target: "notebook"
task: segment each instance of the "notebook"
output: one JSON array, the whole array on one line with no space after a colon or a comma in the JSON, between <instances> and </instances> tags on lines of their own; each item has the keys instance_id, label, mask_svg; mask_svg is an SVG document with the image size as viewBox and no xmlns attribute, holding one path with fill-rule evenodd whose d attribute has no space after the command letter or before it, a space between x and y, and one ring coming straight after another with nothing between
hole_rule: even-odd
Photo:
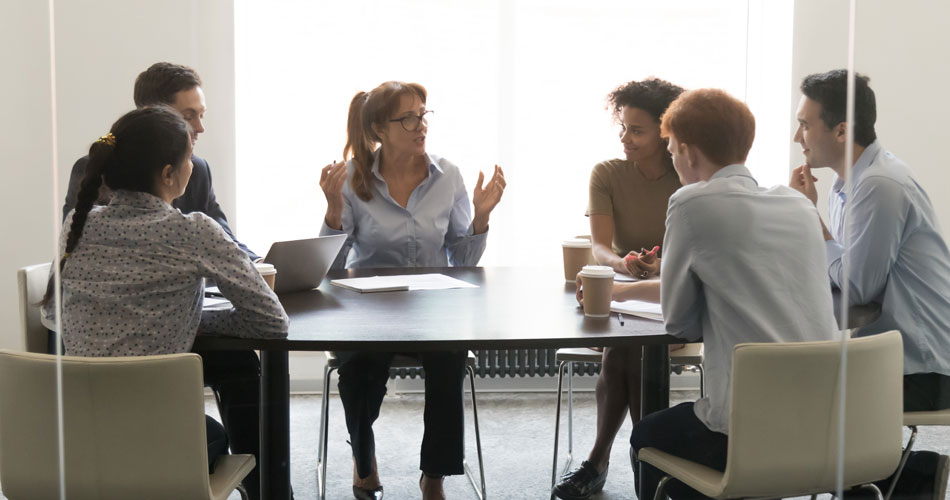
<instances>
[{"instance_id":1,"label":"notebook","mask_svg":"<svg viewBox=\"0 0 950 500\"><path fill-rule=\"evenodd\" d=\"M277 271L274 290L279 294L313 289L319 286L336 258L348 235L342 234L307 239L277 242L272 245L263 261L274 265Z\"/></svg>"}]
</instances>

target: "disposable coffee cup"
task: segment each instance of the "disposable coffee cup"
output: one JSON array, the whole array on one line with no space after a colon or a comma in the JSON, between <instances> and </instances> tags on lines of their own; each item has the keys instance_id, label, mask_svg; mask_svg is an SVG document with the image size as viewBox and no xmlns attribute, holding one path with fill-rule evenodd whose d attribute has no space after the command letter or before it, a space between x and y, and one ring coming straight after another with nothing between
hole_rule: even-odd
<instances>
[{"instance_id":1,"label":"disposable coffee cup","mask_svg":"<svg viewBox=\"0 0 950 500\"><path fill-rule=\"evenodd\" d=\"M576 238L574 239L567 239L562 242L564 273L564 277L567 282L575 282L577 273L585 266L589 264L591 259L591 241L584 239Z\"/></svg>"},{"instance_id":2,"label":"disposable coffee cup","mask_svg":"<svg viewBox=\"0 0 950 500\"><path fill-rule=\"evenodd\" d=\"M275 286L275 283L277 271L275 267L272 264L260 262L254 264L256 268L263 278L269 287L273 290Z\"/></svg>"},{"instance_id":3,"label":"disposable coffee cup","mask_svg":"<svg viewBox=\"0 0 950 500\"><path fill-rule=\"evenodd\" d=\"M585 316L597 318L609 317L613 282L614 280L614 272L612 268L608 266L593 266L589 265L583 267L580 273L582 281L583 293L583 305Z\"/></svg>"}]
</instances>

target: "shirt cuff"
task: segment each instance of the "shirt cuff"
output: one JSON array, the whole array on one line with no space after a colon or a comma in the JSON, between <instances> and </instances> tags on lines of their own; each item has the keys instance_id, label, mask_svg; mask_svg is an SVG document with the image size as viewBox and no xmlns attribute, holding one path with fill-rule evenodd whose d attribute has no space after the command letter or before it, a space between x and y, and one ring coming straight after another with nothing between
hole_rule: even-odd
<instances>
[{"instance_id":1,"label":"shirt cuff","mask_svg":"<svg viewBox=\"0 0 950 500\"><path fill-rule=\"evenodd\" d=\"M345 231L332 228L327 225L325 219L322 223L319 235L322 236L336 235L343 234L347 234Z\"/></svg>"},{"instance_id":2,"label":"shirt cuff","mask_svg":"<svg viewBox=\"0 0 950 500\"><path fill-rule=\"evenodd\" d=\"M831 280L835 285L840 287L840 285L837 274L838 273L832 272L839 267L839 263L844 253L843 247L836 240L828 240L825 242L826 246L826 250L828 274Z\"/></svg>"}]
</instances>

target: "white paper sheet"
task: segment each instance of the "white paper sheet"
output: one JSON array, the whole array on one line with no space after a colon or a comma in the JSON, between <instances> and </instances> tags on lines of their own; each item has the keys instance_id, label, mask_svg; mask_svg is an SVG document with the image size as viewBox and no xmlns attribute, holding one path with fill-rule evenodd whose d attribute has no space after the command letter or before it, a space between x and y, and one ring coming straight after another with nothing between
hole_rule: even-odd
<instances>
[{"instance_id":1,"label":"white paper sheet","mask_svg":"<svg viewBox=\"0 0 950 500\"><path fill-rule=\"evenodd\" d=\"M640 317L653 320L664 321L660 304L635 300L629 300L623 302L611 301L611 311L623 314Z\"/></svg>"},{"instance_id":2,"label":"white paper sheet","mask_svg":"<svg viewBox=\"0 0 950 500\"><path fill-rule=\"evenodd\" d=\"M464 281L441 274L435 273L431 274L380 276L332 280L331 284L363 292L402 290L431 290L461 288L478 288L478 286Z\"/></svg>"}]
</instances>

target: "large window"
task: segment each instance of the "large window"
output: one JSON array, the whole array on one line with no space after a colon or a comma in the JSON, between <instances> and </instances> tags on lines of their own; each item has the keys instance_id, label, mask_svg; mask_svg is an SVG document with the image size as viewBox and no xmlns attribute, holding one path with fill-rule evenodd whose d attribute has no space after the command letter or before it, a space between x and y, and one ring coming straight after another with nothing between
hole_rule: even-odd
<instances>
[{"instance_id":1,"label":"large window","mask_svg":"<svg viewBox=\"0 0 950 500\"><path fill-rule=\"evenodd\" d=\"M757 141L748 163L763 185L787 182L791 37L791 1L670 2L545 0L455 1L438 0L324 2L318 1L236 2L237 197L241 239L262 252L274 241L317 235L326 205L318 184L321 166L341 158L349 100L359 90L369 90L387 79L420 82L429 90L428 108L437 111L429 127L428 150L459 165L470 193L481 169L488 175L496 162L506 170L508 191L492 218L490 241L482 265L554 264L560 261L559 240L589 231L585 212L590 168L599 161L622 156L617 127L606 107L606 94L623 82L655 75L688 88L718 87L748 101L758 121Z\"/></svg>"}]
</instances>

